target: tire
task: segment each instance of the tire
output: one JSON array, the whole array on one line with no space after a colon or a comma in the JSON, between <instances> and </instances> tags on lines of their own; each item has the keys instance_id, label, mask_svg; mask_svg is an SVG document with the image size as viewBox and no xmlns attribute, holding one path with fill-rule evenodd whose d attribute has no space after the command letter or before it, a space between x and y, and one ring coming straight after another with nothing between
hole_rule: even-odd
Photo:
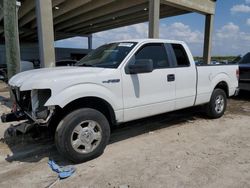
<instances>
[{"instance_id":1,"label":"tire","mask_svg":"<svg viewBox=\"0 0 250 188\"><path fill-rule=\"evenodd\" d=\"M110 128L109 123L105 116L100 112L94 109L88 108L81 108L70 113L61 120L56 130L55 135L55 143L58 150L62 155L71 161L75 163L79 163L87 161L97 157L101 155L105 148L108 143L110 136Z\"/></svg>"},{"instance_id":2,"label":"tire","mask_svg":"<svg viewBox=\"0 0 250 188\"><path fill-rule=\"evenodd\" d=\"M210 101L206 106L206 114L209 118L214 119L215 119L219 118L223 116L227 106L227 97L225 91L221 89L215 89L212 94Z\"/></svg>"}]
</instances>

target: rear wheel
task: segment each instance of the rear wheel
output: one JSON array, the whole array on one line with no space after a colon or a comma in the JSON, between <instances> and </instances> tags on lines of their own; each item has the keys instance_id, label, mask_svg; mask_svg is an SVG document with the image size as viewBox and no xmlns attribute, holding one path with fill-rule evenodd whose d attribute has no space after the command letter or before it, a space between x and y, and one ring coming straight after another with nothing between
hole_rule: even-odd
<instances>
[{"instance_id":1,"label":"rear wheel","mask_svg":"<svg viewBox=\"0 0 250 188\"><path fill-rule=\"evenodd\" d=\"M223 116L227 106L227 97L225 92L221 89L215 89L212 94L210 101L206 106L206 113L210 119L211 118L214 119L219 118Z\"/></svg>"},{"instance_id":2,"label":"rear wheel","mask_svg":"<svg viewBox=\"0 0 250 188\"><path fill-rule=\"evenodd\" d=\"M86 161L97 157L102 154L109 140L110 134L110 127L108 121L104 115L100 112L94 109L87 108L84 108L73 111L64 118L62 119L57 128L55 136L55 141L58 151L64 156L73 162L78 163Z\"/></svg>"}]
</instances>

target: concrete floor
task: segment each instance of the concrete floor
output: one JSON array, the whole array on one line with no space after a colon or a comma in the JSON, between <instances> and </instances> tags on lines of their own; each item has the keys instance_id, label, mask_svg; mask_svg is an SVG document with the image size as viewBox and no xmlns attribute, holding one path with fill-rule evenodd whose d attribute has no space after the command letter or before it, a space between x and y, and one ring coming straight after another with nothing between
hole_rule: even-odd
<instances>
[{"instance_id":1,"label":"concrete floor","mask_svg":"<svg viewBox=\"0 0 250 188\"><path fill-rule=\"evenodd\" d=\"M82 164L76 165L76 173L71 177L65 180L58 181L51 187L80 187L113 188L121 187L125 188L132 187L154 188L163 187L200 187L250 187L250 93L244 92L238 98L230 99L227 112L223 118L215 120L208 120L199 113L199 109L189 109L153 117L119 126L112 131L110 143L107 147L103 155L96 159ZM57 152L52 141L44 138L32 139L29 135L12 138L4 137L4 133L9 126L1 123L0 126L0 187L48 187L57 180L56 174L48 167L47 163L49 158L54 158L59 164L68 164ZM5 112L9 110L8 93L2 84L0 84L0 101L1 99L0 111Z\"/></svg>"}]
</instances>

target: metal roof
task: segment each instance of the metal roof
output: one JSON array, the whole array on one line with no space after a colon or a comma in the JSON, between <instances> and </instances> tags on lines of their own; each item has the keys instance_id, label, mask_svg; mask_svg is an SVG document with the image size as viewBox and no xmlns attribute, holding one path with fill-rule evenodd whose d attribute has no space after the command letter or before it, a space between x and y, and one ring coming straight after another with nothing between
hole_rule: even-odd
<instances>
[{"instance_id":1,"label":"metal roof","mask_svg":"<svg viewBox=\"0 0 250 188\"><path fill-rule=\"evenodd\" d=\"M102 31L148 21L148 0L52 0L55 40L63 39L75 36L83 36ZM212 0L161 0L160 17L162 18L184 14L192 12L197 12L203 14L214 14L215 6L215 2ZM35 5L35 0L21 0L21 6L18 13L19 15L19 32L21 41L30 42L37 41L37 29ZM0 40L3 40L4 36L3 31L3 21L1 13L4 11L0 11ZM1 2L4 0L0 0L0 9L1 7Z\"/></svg>"}]
</instances>

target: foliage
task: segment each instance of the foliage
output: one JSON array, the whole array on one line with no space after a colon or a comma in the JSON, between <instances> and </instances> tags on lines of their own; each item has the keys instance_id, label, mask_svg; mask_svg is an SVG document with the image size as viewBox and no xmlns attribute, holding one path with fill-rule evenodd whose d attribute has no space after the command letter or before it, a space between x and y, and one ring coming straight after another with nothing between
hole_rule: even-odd
<instances>
[{"instance_id":1,"label":"foliage","mask_svg":"<svg viewBox=\"0 0 250 188\"><path fill-rule=\"evenodd\" d=\"M213 61L223 62L224 61L230 62L234 60L237 56L214 56L210 59ZM203 57L194 57L194 60L197 61L202 61L203 59Z\"/></svg>"}]
</instances>

